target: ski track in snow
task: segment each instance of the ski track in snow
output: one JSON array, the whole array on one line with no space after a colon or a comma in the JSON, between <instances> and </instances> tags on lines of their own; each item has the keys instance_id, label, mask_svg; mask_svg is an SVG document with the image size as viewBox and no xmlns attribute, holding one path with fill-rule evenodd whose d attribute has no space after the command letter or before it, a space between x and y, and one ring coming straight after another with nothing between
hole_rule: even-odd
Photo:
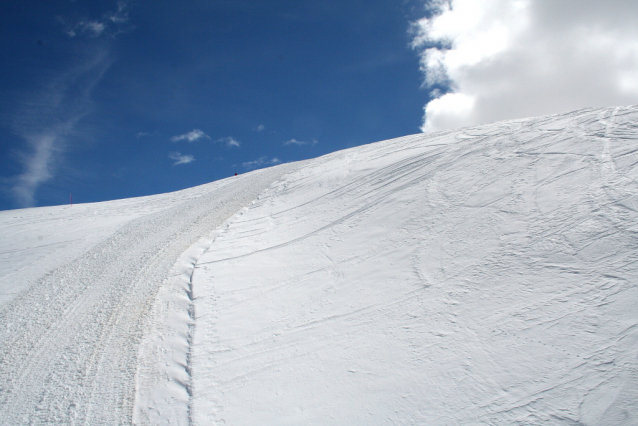
<instances>
[{"instance_id":1,"label":"ski track in snow","mask_svg":"<svg viewBox=\"0 0 638 426\"><path fill-rule=\"evenodd\" d=\"M0 424L345 425L552 425L565 426L638 425L638 106L586 110L383 141L170 194L89 205L0 212L0 395Z\"/></svg>"},{"instance_id":2,"label":"ski track in snow","mask_svg":"<svg viewBox=\"0 0 638 426\"><path fill-rule=\"evenodd\" d=\"M227 226L198 260L192 278L195 326L191 350L191 423L199 425L371 424L470 425L638 425L638 152L638 111L637 107L575 111L567 114L498 123L429 135L415 135L346 150L313 160L283 179Z\"/></svg>"},{"instance_id":3,"label":"ski track in snow","mask_svg":"<svg viewBox=\"0 0 638 426\"><path fill-rule=\"evenodd\" d=\"M77 226L88 228L86 242L70 250L77 257L70 262L68 253L47 253L37 246L38 259L27 259L27 265L36 260L45 264L32 266L44 275L32 283L4 286L5 303L0 308L0 327L2 334L0 349L0 425L32 424L131 424L132 420L139 342L148 328L148 314L158 291L169 274L169 270L184 250L201 236L205 235L247 204L282 174L296 165L284 165L277 168L262 170L172 194L88 205L34 209L23 211L3 212L4 228L20 232L20 226L38 235L57 235L59 230L43 227L51 222L37 223L44 217L57 214L62 216L52 222L64 222L65 214L71 225L62 228L62 232L77 232ZM102 225L92 224L91 213L105 215ZM24 250L4 253L11 261L11 254L19 258ZM31 217L32 223L16 221L16 216ZM81 254L94 240L100 242ZM51 270L56 260L64 265ZM26 244L37 245L31 239Z\"/></svg>"}]
</instances>

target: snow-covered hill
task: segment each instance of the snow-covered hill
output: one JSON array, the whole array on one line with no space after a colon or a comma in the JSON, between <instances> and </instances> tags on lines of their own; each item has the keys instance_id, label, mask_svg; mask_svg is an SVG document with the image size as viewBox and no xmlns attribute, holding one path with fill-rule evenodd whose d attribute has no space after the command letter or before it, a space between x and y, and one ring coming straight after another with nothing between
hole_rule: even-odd
<instances>
[{"instance_id":1,"label":"snow-covered hill","mask_svg":"<svg viewBox=\"0 0 638 426\"><path fill-rule=\"evenodd\" d=\"M638 107L622 107L511 121L428 135L419 134L342 151L302 163L289 164L171 194L97 204L0 212L1 329L0 364L0 423L263 425L307 424L536 425L637 425L638 417Z\"/></svg>"}]
</instances>

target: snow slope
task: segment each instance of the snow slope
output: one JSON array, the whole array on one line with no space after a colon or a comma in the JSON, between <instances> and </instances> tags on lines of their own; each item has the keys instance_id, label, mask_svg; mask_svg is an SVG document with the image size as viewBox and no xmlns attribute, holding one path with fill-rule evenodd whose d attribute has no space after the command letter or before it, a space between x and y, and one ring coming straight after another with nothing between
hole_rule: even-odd
<instances>
[{"instance_id":1,"label":"snow slope","mask_svg":"<svg viewBox=\"0 0 638 426\"><path fill-rule=\"evenodd\" d=\"M0 212L0 424L108 424L347 425L370 424L473 425L638 425L638 107L580 111L384 141L171 194L87 205Z\"/></svg>"},{"instance_id":2,"label":"snow slope","mask_svg":"<svg viewBox=\"0 0 638 426\"><path fill-rule=\"evenodd\" d=\"M3 240L2 259L3 271L2 292L9 301L0 306L0 425L33 424L130 424L132 420L139 343L148 327L148 313L158 292L179 255L201 236L223 223L226 219L252 200L272 182L295 165L286 166L263 170L176 193L103 203L1 212L0 218Z\"/></svg>"},{"instance_id":3,"label":"snow slope","mask_svg":"<svg viewBox=\"0 0 638 426\"><path fill-rule=\"evenodd\" d=\"M195 325L191 364L192 379L191 420L193 424L262 425L399 425L637 425L638 413L638 108L579 111L556 116L506 122L429 135L416 135L355 148L319 158L288 175L232 222L197 261L193 282Z\"/></svg>"}]
</instances>

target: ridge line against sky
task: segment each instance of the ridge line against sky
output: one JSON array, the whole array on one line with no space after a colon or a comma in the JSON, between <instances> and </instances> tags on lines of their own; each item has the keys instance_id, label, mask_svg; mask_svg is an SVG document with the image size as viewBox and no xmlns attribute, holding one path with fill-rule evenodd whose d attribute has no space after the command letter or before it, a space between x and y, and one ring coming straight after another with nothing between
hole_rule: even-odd
<instances>
[{"instance_id":1,"label":"ridge line against sky","mask_svg":"<svg viewBox=\"0 0 638 426\"><path fill-rule=\"evenodd\" d=\"M301 0L297 3L217 0L213 2L194 0L179 5L162 0L153 3L105 0L80 0L43 4L35 0L10 1L0 7L2 37L0 77L0 209L63 204L72 192L77 203L170 192L257 168L314 157L345 148L422 131L428 132L493 121L554 113L581 108L638 104L638 2L623 0L598 1L592 0L384 0L374 3Z\"/></svg>"}]
</instances>

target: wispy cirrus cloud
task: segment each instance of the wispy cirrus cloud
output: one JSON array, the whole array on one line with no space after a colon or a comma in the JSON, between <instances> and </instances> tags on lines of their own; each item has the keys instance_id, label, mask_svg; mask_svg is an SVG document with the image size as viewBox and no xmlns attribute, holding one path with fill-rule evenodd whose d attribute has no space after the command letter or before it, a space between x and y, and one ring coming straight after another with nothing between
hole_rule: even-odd
<instances>
[{"instance_id":1,"label":"wispy cirrus cloud","mask_svg":"<svg viewBox=\"0 0 638 426\"><path fill-rule=\"evenodd\" d=\"M262 156L256 160L242 163L242 167L246 169L251 170L274 165L281 163L281 162L277 157L270 159L266 156Z\"/></svg>"},{"instance_id":2,"label":"wispy cirrus cloud","mask_svg":"<svg viewBox=\"0 0 638 426\"><path fill-rule=\"evenodd\" d=\"M169 154L169 158L175 161L172 166L183 164L187 164L192 162L196 160L195 159L193 155L187 154L182 154L179 152L173 152Z\"/></svg>"},{"instance_id":3,"label":"wispy cirrus cloud","mask_svg":"<svg viewBox=\"0 0 638 426\"><path fill-rule=\"evenodd\" d=\"M39 89L23 96L11 120L14 133L26 142L26 149L19 154L23 169L22 173L10 179L11 191L19 207L31 207L36 205L36 192L41 185L55 176L59 165L63 160L63 155L67 148L69 138L76 137L76 127L81 118L90 112L92 105L90 97L92 91L112 63L107 49L99 48L85 54L84 58L77 61L65 71L47 81L42 82Z\"/></svg>"},{"instance_id":4,"label":"wispy cirrus cloud","mask_svg":"<svg viewBox=\"0 0 638 426\"><path fill-rule=\"evenodd\" d=\"M232 137L224 137L226 138L221 138L215 141L217 143L222 143L226 145L228 147L240 147L241 143Z\"/></svg>"},{"instance_id":5,"label":"wispy cirrus cloud","mask_svg":"<svg viewBox=\"0 0 638 426\"><path fill-rule=\"evenodd\" d=\"M126 3L122 1L118 2L118 7L117 11L108 13L106 14L106 18L111 22L115 24L124 24L129 21L128 12L128 7Z\"/></svg>"},{"instance_id":6,"label":"wispy cirrus cloud","mask_svg":"<svg viewBox=\"0 0 638 426\"><path fill-rule=\"evenodd\" d=\"M309 141L300 141L293 138L283 143L284 146L288 146L292 145L301 146L308 145L313 146L317 144L318 144L318 140L314 139L310 139Z\"/></svg>"},{"instance_id":7,"label":"wispy cirrus cloud","mask_svg":"<svg viewBox=\"0 0 638 426\"><path fill-rule=\"evenodd\" d=\"M75 37L78 31L82 34L85 34L91 37L98 37L103 34L107 27L106 23L102 22L94 21L84 21L84 20L77 23L74 28L67 32L68 36Z\"/></svg>"},{"instance_id":8,"label":"wispy cirrus cloud","mask_svg":"<svg viewBox=\"0 0 638 426\"><path fill-rule=\"evenodd\" d=\"M14 133L25 142L25 149L17 154L22 167L22 173L6 180L18 207L31 207L37 205L36 194L43 183L55 178L72 141L81 142L78 124L83 117L90 113L93 107L91 94L113 62L108 45L100 41L99 43L85 43L80 50L73 50L73 62L68 63L65 69L49 73L46 78L34 81L32 91L19 96L18 104L10 117L2 117L10 122ZM69 37L85 36L90 39L106 36L113 37L119 33L131 31L134 27L128 23L128 10L126 2L119 2L116 11L107 12L99 19L88 19L72 20L62 17L58 17Z\"/></svg>"},{"instance_id":9,"label":"wispy cirrus cloud","mask_svg":"<svg viewBox=\"0 0 638 426\"><path fill-rule=\"evenodd\" d=\"M70 37L86 36L90 38L97 38L103 36L108 36L113 37L121 33L128 32L134 29L134 26L128 24L129 20L128 13L128 5L124 2L118 2L116 11L107 12L100 19L93 19L85 18L78 20L71 21L62 17L57 18L65 27L64 32Z\"/></svg>"},{"instance_id":10,"label":"wispy cirrus cloud","mask_svg":"<svg viewBox=\"0 0 638 426\"><path fill-rule=\"evenodd\" d=\"M545 0L433 0L428 2L432 15L415 23L414 47L421 52L421 68L425 75L425 84L431 91L432 99L424 108L423 131L432 131L500 120L561 112L579 108L634 104L638 102L638 2L622 0L595 1Z\"/></svg>"},{"instance_id":11,"label":"wispy cirrus cloud","mask_svg":"<svg viewBox=\"0 0 638 426\"><path fill-rule=\"evenodd\" d=\"M23 137L31 149L30 153L21 155L23 162L24 169L23 173L13 179L14 184L11 189L19 207L32 207L36 204L34 194L39 185L53 177L53 170L52 163L54 158L58 155L61 150L59 146L60 142L60 137L53 132L49 135L43 134Z\"/></svg>"},{"instance_id":12,"label":"wispy cirrus cloud","mask_svg":"<svg viewBox=\"0 0 638 426\"><path fill-rule=\"evenodd\" d=\"M195 129L191 131L181 135L171 137L170 141L175 142L184 141L193 142L202 139L212 139L205 133L199 129Z\"/></svg>"}]
</instances>

